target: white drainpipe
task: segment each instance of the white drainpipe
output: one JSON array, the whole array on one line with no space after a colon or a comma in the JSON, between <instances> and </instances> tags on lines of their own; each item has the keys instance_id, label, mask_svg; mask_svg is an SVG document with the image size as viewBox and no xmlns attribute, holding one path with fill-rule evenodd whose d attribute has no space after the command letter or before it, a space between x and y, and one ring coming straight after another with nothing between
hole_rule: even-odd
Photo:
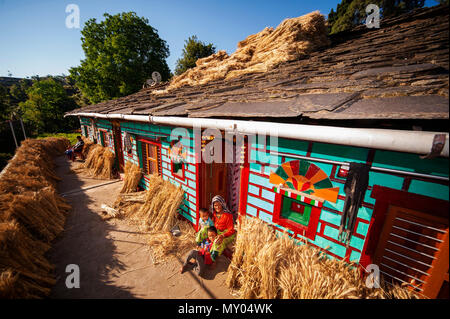
<instances>
[{"instance_id":1,"label":"white drainpipe","mask_svg":"<svg viewBox=\"0 0 450 319\"><path fill-rule=\"evenodd\" d=\"M190 127L215 128L221 130L231 130L246 134L265 134L269 136L271 132L276 134L280 137L325 143L336 144L401 152L412 153L424 155L430 153L433 145L434 139L437 134L445 134L446 137L444 146L439 155L443 157L449 157L449 133L417 131L391 130L385 129L369 129L293 124L268 122L216 119L195 118L183 117L168 117L137 115L108 114L92 113L78 113L73 116L81 116L114 119L119 119L175 126Z\"/></svg>"}]
</instances>

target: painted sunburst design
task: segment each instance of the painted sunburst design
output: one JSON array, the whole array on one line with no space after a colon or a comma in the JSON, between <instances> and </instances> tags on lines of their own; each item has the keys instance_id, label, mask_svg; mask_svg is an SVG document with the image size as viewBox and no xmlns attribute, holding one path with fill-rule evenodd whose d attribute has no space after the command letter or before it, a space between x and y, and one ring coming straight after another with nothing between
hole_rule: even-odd
<instances>
[{"instance_id":1,"label":"painted sunburst design","mask_svg":"<svg viewBox=\"0 0 450 319\"><path fill-rule=\"evenodd\" d=\"M333 187L333 185L327 174L317 166L305 160L295 160L293 161L286 162L277 168L276 172L271 172L269 182L277 186L280 185L312 196L335 203L339 192L339 187Z\"/></svg>"}]
</instances>

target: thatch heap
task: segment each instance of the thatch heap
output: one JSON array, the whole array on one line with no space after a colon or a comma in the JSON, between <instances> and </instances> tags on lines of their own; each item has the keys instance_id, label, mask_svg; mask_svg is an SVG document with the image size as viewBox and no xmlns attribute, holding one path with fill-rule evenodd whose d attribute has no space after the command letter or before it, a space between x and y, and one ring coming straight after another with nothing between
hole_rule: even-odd
<instances>
[{"instance_id":1,"label":"thatch heap","mask_svg":"<svg viewBox=\"0 0 450 319\"><path fill-rule=\"evenodd\" d=\"M47 296L50 292L51 287L56 283L52 273L53 267L44 255L50 248L51 243L63 230L66 214L70 207L55 191L56 182L60 180L54 172L53 156L60 155L70 146L69 140L62 138L48 138L37 140L26 139L21 145L0 178L0 298L41 298Z\"/></svg>"},{"instance_id":2,"label":"thatch heap","mask_svg":"<svg viewBox=\"0 0 450 319\"><path fill-rule=\"evenodd\" d=\"M300 17L285 20L275 29L271 28L267 28L256 34L248 36L245 40L239 42L237 50L229 56L225 51L220 51L208 57L197 60L195 67L174 78L169 85L166 90L157 92L156 94L166 92L185 85L197 85L206 83L214 80L234 78L244 74L251 73L267 72L283 62L294 60L304 57L312 52L322 48L328 46L330 42L327 36L327 30L324 16L316 11Z\"/></svg>"},{"instance_id":3,"label":"thatch heap","mask_svg":"<svg viewBox=\"0 0 450 319\"><path fill-rule=\"evenodd\" d=\"M83 137L85 144L83 150L83 154L86 159L83 164L81 163L75 168L73 170L78 173L85 173L87 176L100 179L115 179L113 169L115 161L115 155L109 148L101 146L102 145L92 143L91 141Z\"/></svg>"},{"instance_id":4,"label":"thatch heap","mask_svg":"<svg viewBox=\"0 0 450 319\"><path fill-rule=\"evenodd\" d=\"M130 161L128 161L125 166L125 176L123 186L120 192L121 193L129 193L136 192L139 182L142 178L143 172L140 167L134 164Z\"/></svg>"},{"instance_id":5,"label":"thatch heap","mask_svg":"<svg viewBox=\"0 0 450 319\"><path fill-rule=\"evenodd\" d=\"M148 232L150 236L149 244L153 252L153 258L155 264L174 254L183 255L188 250L195 247L195 233L193 227L186 221L179 220L178 210L184 198L184 192L181 188L176 186L156 175L149 175L149 187L146 191L120 194L115 202L114 207L119 213L117 216L127 217L143 231ZM138 175L138 170L128 165L131 180ZM176 237L170 232L177 225L182 235ZM129 183L134 185L134 181Z\"/></svg>"},{"instance_id":6,"label":"thatch heap","mask_svg":"<svg viewBox=\"0 0 450 319\"><path fill-rule=\"evenodd\" d=\"M357 267L338 260L328 258L324 253L306 244L298 244L286 235L276 236L272 228L265 223L258 219L246 218L238 226L236 245L231 264L228 270L227 285L234 290L240 298L256 298L315 299L382 298L395 298L408 299L417 297L414 293L403 287L382 284L382 288L376 289L371 289L366 286Z\"/></svg>"}]
</instances>

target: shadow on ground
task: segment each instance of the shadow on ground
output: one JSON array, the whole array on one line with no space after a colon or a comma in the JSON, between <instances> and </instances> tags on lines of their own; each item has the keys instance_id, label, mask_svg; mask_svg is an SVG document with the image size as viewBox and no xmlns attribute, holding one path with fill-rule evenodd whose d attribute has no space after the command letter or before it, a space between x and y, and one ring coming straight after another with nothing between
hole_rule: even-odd
<instances>
[{"instance_id":1,"label":"shadow on ground","mask_svg":"<svg viewBox=\"0 0 450 319\"><path fill-rule=\"evenodd\" d=\"M116 247L109 234L114 228L109 224L104 222L99 215L92 211L93 201L85 191L71 192L104 183L108 181L85 178L80 179L78 175L69 171L71 165L65 157L60 157L55 160L57 165L56 173L64 180L58 184L58 193L63 194L69 192L65 197L72 207L67 218L64 232L56 239L52 248L49 253L49 259L55 266L55 273L57 281L51 292L50 298L134 298L134 295L127 286L119 286L111 282L110 270L114 269L119 272L126 268L117 257ZM66 267L70 264L78 265L80 270L80 288L67 289L66 278L71 273L66 273ZM104 200L111 200L111 194L104 194Z\"/></svg>"}]
</instances>

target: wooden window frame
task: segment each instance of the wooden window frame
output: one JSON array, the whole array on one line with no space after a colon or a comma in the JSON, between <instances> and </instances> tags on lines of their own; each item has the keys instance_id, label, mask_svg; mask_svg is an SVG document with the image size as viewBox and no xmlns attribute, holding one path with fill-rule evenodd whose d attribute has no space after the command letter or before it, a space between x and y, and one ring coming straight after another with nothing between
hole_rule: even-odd
<instances>
[{"instance_id":1,"label":"wooden window frame","mask_svg":"<svg viewBox=\"0 0 450 319\"><path fill-rule=\"evenodd\" d=\"M374 185L371 195L376 201L364 246L362 250L359 264L365 268L370 264L376 263L378 243L382 241L381 235L382 235L386 219L392 208L401 208L418 212L420 213L425 212L434 218L448 219L449 202L447 201L409 192L394 189L377 185ZM448 272L448 234L444 241L446 246L442 249L447 254L435 263L432 267L436 269L441 268L444 263L447 262L446 266ZM447 271L446 278L443 280L448 280L448 273ZM422 293L427 294L430 288ZM436 280L433 285L437 282Z\"/></svg>"},{"instance_id":2,"label":"wooden window frame","mask_svg":"<svg viewBox=\"0 0 450 319\"><path fill-rule=\"evenodd\" d=\"M107 130L103 129L98 129L99 133L100 131L101 140L101 144L103 147L107 147L110 148L111 146L109 142L109 139L107 139L107 135L110 133Z\"/></svg>"},{"instance_id":3,"label":"wooden window frame","mask_svg":"<svg viewBox=\"0 0 450 319\"><path fill-rule=\"evenodd\" d=\"M142 152L142 161L143 159L142 167L143 167L145 171L145 175L150 175L149 169L148 160L148 150L147 152L148 147L147 144L150 145L156 146L157 156L156 154L156 159L157 175L161 176L162 175L161 158L161 143L157 141L152 140L140 137L136 140L141 143L141 151L145 146L146 150L145 152L146 158L145 160L144 157L144 152Z\"/></svg>"}]
</instances>

